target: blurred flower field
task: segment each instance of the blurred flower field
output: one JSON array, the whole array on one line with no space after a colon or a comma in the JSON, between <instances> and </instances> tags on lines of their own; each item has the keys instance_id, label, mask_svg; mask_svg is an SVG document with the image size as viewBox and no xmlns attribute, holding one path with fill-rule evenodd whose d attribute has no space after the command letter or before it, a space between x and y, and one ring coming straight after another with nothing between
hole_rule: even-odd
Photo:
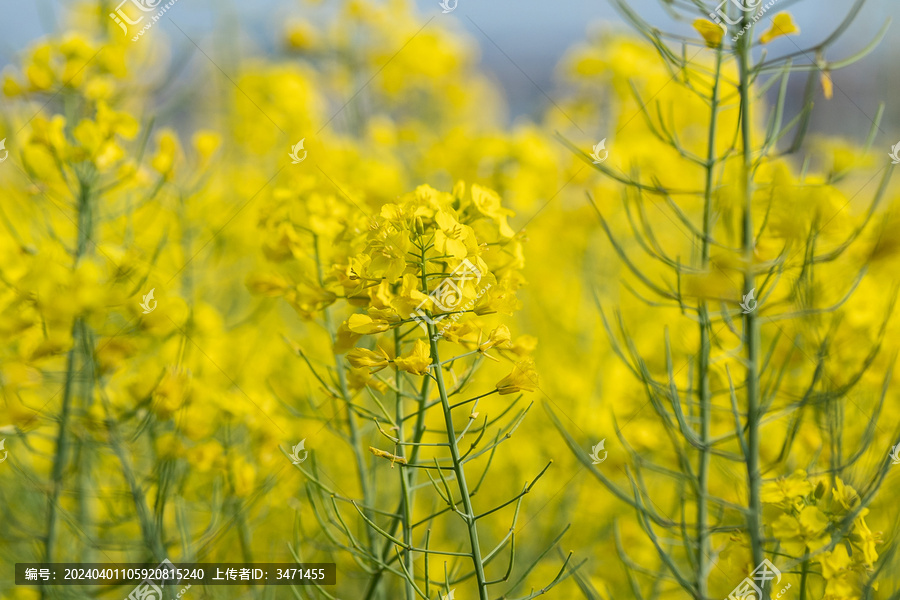
<instances>
[{"instance_id":1,"label":"blurred flower field","mask_svg":"<svg viewBox=\"0 0 900 600\"><path fill-rule=\"evenodd\" d=\"M811 111L840 93L831 74L866 56L831 56L844 24L819 46L782 58L767 49L805 26L779 5L757 20L733 3L663 2L692 35L664 33L642 20L637 2L611 0L630 27L593 29L563 60L543 114L509 124L502 92L478 66L477 46L454 23L466 6L449 2L421 15L408 0L304 2L273 36L274 54L220 31L201 38L179 27L178 3L133 42L140 25L110 19L122 5L101 1L71 3L60 32L34 41L2 75L0 191L0 542L0 595L4 598L128 598L134 585L16 586L14 563L253 562L337 563L336 586L191 586L185 598L442 599L724 599L750 578L740 597L840 600L900 599L896 493L900 491L900 406L893 370L897 360L900 188L890 180L899 156L882 108L858 139L838 139L810 130ZM788 110L791 78L804 82L799 113ZM750 577L762 563L778 569L767 580Z\"/></svg>"}]
</instances>

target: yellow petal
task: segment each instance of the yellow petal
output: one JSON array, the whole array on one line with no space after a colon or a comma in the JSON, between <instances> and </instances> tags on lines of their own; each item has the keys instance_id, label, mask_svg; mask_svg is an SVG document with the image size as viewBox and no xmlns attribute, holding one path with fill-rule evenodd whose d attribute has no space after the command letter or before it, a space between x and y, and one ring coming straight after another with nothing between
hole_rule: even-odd
<instances>
[{"instance_id":1,"label":"yellow petal","mask_svg":"<svg viewBox=\"0 0 900 600\"><path fill-rule=\"evenodd\" d=\"M432 361L429 347L421 340L417 339L414 344L414 348L408 353L397 357L394 362L397 368L410 373L418 375L424 375Z\"/></svg>"},{"instance_id":2,"label":"yellow petal","mask_svg":"<svg viewBox=\"0 0 900 600\"><path fill-rule=\"evenodd\" d=\"M774 16L771 28L760 36L760 44L766 44L781 36L799 33L800 31L794 22L790 13L786 12L781 12Z\"/></svg>"},{"instance_id":3,"label":"yellow petal","mask_svg":"<svg viewBox=\"0 0 900 600\"><path fill-rule=\"evenodd\" d=\"M720 47L724 33L723 29L719 26L705 19L698 19L694 21L693 26L705 40L708 47L713 48Z\"/></svg>"},{"instance_id":4,"label":"yellow petal","mask_svg":"<svg viewBox=\"0 0 900 600\"><path fill-rule=\"evenodd\" d=\"M355 314L350 316L347 325L349 330L355 333L367 335L385 331L390 328L389 322L382 320L373 320L370 316L361 314Z\"/></svg>"},{"instance_id":5,"label":"yellow petal","mask_svg":"<svg viewBox=\"0 0 900 600\"><path fill-rule=\"evenodd\" d=\"M386 353L383 349L379 348L377 352L361 348L355 348L348 353L347 359L354 368L370 368L372 373L379 371L389 364L389 359Z\"/></svg>"},{"instance_id":6,"label":"yellow petal","mask_svg":"<svg viewBox=\"0 0 900 600\"><path fill-rule=\"evenodd\" d=\"M833 81L829 71L823 71L820 77L820 79L824 94L825 98L830 100L833 96L833 87L834 89Z\"/></svg>"},{"instance_id":7,"label":"yellow petal","mask_svg":"<svg viewBox=\"0 0 900 600\"><path fill-rule=\"evenodd\" d=\"M494 347L507 348L511 347L511 335L507 325L501 325L490 332L488 339L479 346L480 350L484 351Z\"/></svg>"},{"instance_id":8,"label":"yellow petal","mask_svg":"<svg viewBox=\"0 0 900 600\"><path fill-rule=\"evenodd\" d=\"M192 141L194 147L202 160L208 160L214 154L221 144L221 137L217 132L204 130L198 132L193 136Z\"/></svg>"},{"instance_id":9,"label":"yellow petal","mask_svg":"<svg viewBox=\"0 0 900 600\"><path fill-rule=\"evenodd\" d=\"M181 153L181 147L176 133L170 129L165 129L160 133L158 150L156 154L151 160L151 166L162 175L169 176L178 157Z\"/></svg>"},{"instance_id":10,"label":"yellow petal","mask_svg":"<svg viewBox=\"0 0 900 600\"><path fill-rule=\"evenodd\" d=\"M516 363L511 374L504 378L496 384L495 389L502 395L512 394L521 391L534 391L538 383L538 376L533 361L527 360Z\"/></svg>"}]
</instances>

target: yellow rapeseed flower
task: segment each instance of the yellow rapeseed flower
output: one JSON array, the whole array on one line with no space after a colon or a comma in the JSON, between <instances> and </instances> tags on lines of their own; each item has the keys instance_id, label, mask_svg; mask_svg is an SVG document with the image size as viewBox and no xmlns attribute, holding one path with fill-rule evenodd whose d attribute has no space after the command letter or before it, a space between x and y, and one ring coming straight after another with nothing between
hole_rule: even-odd
<instances>
[{"instance_id":1,"label":"yellow rapeseed flower","mask_svg":"<svg viewBox=\"0 0 900 600\"><path fill-rule=\"evenodd\" d=\"M500 325L491 331L487 340L479 345L479 350L484 351L496 346L500 348L509 348L511 345L511 335L509 329L506 325Z\"/></svg>"},{"instance_id":2,"label":"yellow rapeseed flower","mask_svg":"<svg viewBox=\"0 0 900 600\"><path fill-rule=\"evenodd\" d=\"M759 43L766 44L779 37L799 33L800 31L793 19L792 15L788 12L781 12L773 17L772 26L760 36Z\"/></svg>"},{"instance_id":3,"label":"yellow rapeseed flower","mask_svg":"<svg viewBox=\"0 0 900 600\"><path fill-rule=\"evenodd\" d=\"M798 517L784 513L773 523L772 528L773 533L787 551L796 556L801 556L807 552L817 550L827 544L830 538L826 531L829 522L825 515L815 506L804 506Z\"/></svg>"},{"instance_id":4,"label":"yellow rapeseed flower","mask_svg":"<svg viewBox=\"0 0 900 600\"><path fill-rule=\"evenodd\" d=\"M154 445L157 455L161 458L166 458L171 459L183 455L185 451L181 440L175 432L162 432L154 441Z\"/></svg>"},{"instance_id":5,"label":"yellow rapeseed flower","mask_svg":"<svg viewBox=\"0 0 900 600\"><path fill-rule=\"evenodd\" d=\"M171 176L176 160L181 154L181 146L176 133L170 129L163 129L159 137L157 152L151 160L151 167L162 175L167 178Z\"/></svg>"},{"instance_id":6,"label":"yellow rapeseed flower","mask_svg":"<svg viewBox=\"0 0 900 600\"><path fill-rule=\"evenodd\" d=\"M349 330L355 333L366 335L383 332L389 329L390 325L386 320L376 319L364 314L355 314L351 315L347 323Z\"/></svg>"},{"instance_id":7,"label":"yellow rapeseed flower","mask_svg":"<svg viewBox=\"0 0 900 600\"><path fill-rule=\"evenodd\" d=\"M186 457L189 464L200 473L208 472L214 468L218 468L222 466L224 461L224 452L220 443L214 439L209 441L199 444L189 449L186 453Z\"/></svg>"},{"instance_id":8,"label":"yellow rapeseed flower","mask_svg":"<svg viewBox=\"0 0 900 600\"><path fill-rule=\"evenodd\" d=\"M530 358L517 363L511 373L496 384L496 389L500 395L504 395L516 393L522 391L533 391L537 388L538 376L533 362Z\"/></svg>"},{"instance_id":9,"label":"yellow rapeseed flower","mask_svg":"<svg viewBox=\"0 0 900 600\"><path fill-rule=\"evenodd\" d=\"M862 514L854 520L854 525L850 540L862 551L862 555L864 562L868 565L873 565L878 558L878 554L876 550L876 545L881 542L879 533L873 533L866 523Z\"/></svg>"},{"instance_id":10,"label":"yellow rapeseed flower","mask_svg":"<svg viewBox=\"0 0 900 600\"><path fill-rule=\"evenodd\" d=\"M351 331L348 325L348 322L344 322L339 327L336 333L333 348L334 353L341 354L350 350L363 335L352 331Z\"/></svg>"},{"instance_id":11,"label":"yellow rapeseed flower","mask_svg":"<svg viewBox=\"0 0 900 600\"><path fill-rule=\"evenodd\" d=\"M835 483L835 487L833 490L833 499L838 502L843 511L848 511L854 508L859 500L858 494L854 488L845 484L840 478L836 478Z\"/></svg>"},{"instance_id":12,"label":"yellow rapeseed flower","mask_svg":"<svg viewBox=\"0 0 900 600\"><path fill-rule=\"evenodd\" d=\"M432 362L428 345L424 343L421 339L416 339L412 351L397 357L394 362L398 369L417 375L425 375L431 362Z\"/></svg>"},{"instance_id":13,"label":"yellow rapeseed flower","mask_svg":"<svg viewBox=\"0 0 900 600\"><path fill-rule=\"evenodd\" d=\"M192 145L203 162L208 161L220 146L222 142L221 135L213 131L203 130L194 134L192 138Z\"/></svg>"},{"instance_id":14,"label":"yellow rapeseed flower","mask_svg":"<svg viewBox=\"0 0 900 600\"><path fill-rule=\"evenodd\" d=\"M191 374L182 368L170 366L152 394L153 410L162 418L168 418L186 402L190 395Z\"/></svg>"},{"instance_id":15,"label":"yellow rapeseed flower","mask_svg":"<svg viewBox=\"0 0 900 600\"><path fill-rule=\"evenodd\" d=\"M264 243L262 249L264 254L269 260L274 262L283 261L293 257L298 257L302 256L302 246L300 238L293 225L287 221L278 225Z\"/></svg>"},{"instance_id":16,"label":"yellow rapeseed flower","mask_svg":"<svg viewBox=\"0 0 900 600\"><path fill-rule=\"evenodd\" d=\"M459 223L454 215L446 211L439 211L435 216L435 221L439 228L435 232L435 244L438 250L444 254L458 258L465 258L468 254L466 242L470 235L471 229Z\"/></svg>"},{"instance_id":17,"label":"yellow rapeseed flower","mask_svg":"<svg viewBox=\"0 0 900 600\"><path fill-rule=\"evenodd\" d=\"M360 348L355 348L347 354L347 359L354 368L368 368L371 374L377 372L388 366L390 362L390 357L382 348L378 347L376 351Z\"/></svg>"},{"instance_id":18,"label":"yellow rapeseed flower","mask_svg":"<svg viewBox=\"0 0 900 600\"><path fill-rule=\"evenodd\" d=\"M510 238L516 234L509 225L507 221L508 217L514 215L513 211L503 208L500 196L494 191L475 184L471 186L472 201L474 206L481 214L495 222L499 227L500 235L506 238Z\"/></svg>"},{"instance_id":19,"label":"yellow rapeseed flower","mask_svg":"<svg viewBox=\"0 0 900 600\"><path fill-rule=\"evenodd\" d=\"M813 488L807 477L806 471L802 470L797 470L791 476L779 478L775 481L766 483L761 487L760 494L761 501L772 504L778 504L786 501L791 502L798 497L806 496L811 492Z\"/></svg>"},{"instance_id":20,"label":"yellow rapeseed flower","mask_svg":"<svg viewBox=\"0 0 900 600\"><path fill-rule=\"evenodd\" d=\"M313 24L306 20L292 22L288 27L286 34L286 40L289 47L294 50L308 50L313 48L319 39L318 33L316 28Z\"/></svg>"},{"instance_id":21,"label":"yellow rapeseed flower","mask_svg":"<svg viewBox=\"0 0 900 600\"><path fill-rule=\"evenodd\" d=\"M723 28L705 19L696 19L693 23L694 28L697 30L704 39L708 47L713 48L719 47L721 45L724 33Z\"/></svg>"},{"instance_id":22,"label":"yellow rapeseed flower","mask_svg":"<svg viewBox=\"0 0 900 600\"><path fill-rule=\"evenodd\" d=\"M860 576L852 571L852 562L844 545L838 545L833 551L824 553L818 558L822 571L822 577L826 580L825 597L831 600L857 600L860 596L857 580Z\"/></svg>"},{"instance_id":23,"label":"yellow rapeseed flower","mask_svg":"<svg viewBox=\"0 0 900 600\"><path fill-rule=\"evenodd\" d=\"M232 472L235 497L244 498L251 494L255 486L257 471L253 465L241 457L237 457L234 462Z\"/></svg>"},{"instance_id":24,"label":"yellow rapeseed flower","mask_svg":"<svg viewBox=\"0 0 900 600\"><path fill-rule=\"evenodd\" d=\"M521 357L526 357L531 355L535 350L539 341L535 336L529 335L523 335L516 338L510 345L510 350L517 355Z\"/></svg>"}]
</instances>

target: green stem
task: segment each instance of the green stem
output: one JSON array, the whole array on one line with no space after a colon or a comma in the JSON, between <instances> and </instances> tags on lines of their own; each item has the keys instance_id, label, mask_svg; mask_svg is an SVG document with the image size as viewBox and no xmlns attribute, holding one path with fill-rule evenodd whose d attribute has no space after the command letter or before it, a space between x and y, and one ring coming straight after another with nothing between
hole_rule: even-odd
<instances>
[{"instance_id":1,"label":"green stem","mask_svg":"<svg viewBox=\"0 0 900 600\"><path fill-rule=\"evenodd\" d=\"M430 378L424 377L419 397L417 418L413 434L413 443L420 443L425 433L425 412L429 390ZM385 572L384 567L380 566L370 579L362 600L372 600L378 590L378 586ZM385 540L381 554L382 562L387 562L394 544L389 540ZM417 458L421 446L413 446L408 460L412 464L417 463ZM400 523L398 519L392 519L388 531L393 536ZM415 496L415 489L412 489L412 496ZM397 512L402 510L402 502ZM427 553L425 559L427 567Z\"/></svg>"},{"instance_id":2,"label":"green stem","mask_svg":"<svg viewBox=\"0 0 900 600\"><path fill-rule=\"evenodd\" d=\"M711 397L709 376L711 355L710 324L707 301L701 299L699 307L700 349L699 355L698 376L699 409L701 424L700 438L702 446L699 452L697 514L697 590L700 597L705 599L708 595L708 574L711 566L710 559L711 555L708 507L707 503L710 459L709 445L711 437ZM714 81L711 96L711 111L709 131L704 202L703 231L701 262L704 269L709 267L710 241L712 233L712 203L715 163L717 155L716 144L720 73L722 61L722 52L721 47L717 50Z\"/></svg>"},{"instance_id":3,"label":"green stem","mask_svg":"<svg viewBox=\"0 0 900 600\"><path fill-rule=\"evenodd\" d=\"M44 562L54 562L56 532L58 520L58 501L62 489L63 473L66 465L69 445L68 426L74 386L75 364L75 353L79 345L76 338L80 335L79 319L75 320L73 327L74 344L67 357L66 378L62 403L57 444L52 473L52 483L49 504L48 524L46 537ZM47 586L41 588L42 592L42 598L46 596Z\"/></svg>"},{"instance_id":4,"label":"green stem","mask_svg":"<svg viewBox=\"0 0 900 600\"><path fill-rule=\"evenodd\" d=\"M799 600L806 600L807 583L808 571L808 561L803 561L801 569L800 594Z\"/></svg>"},{"instance_id":5,"label":"green stem","mask_svg":"<svg viewBox=\"0 0 900 600\"><path fill-rule=\"evenodd\" d=\"M346 415L351 445L364 506L369 507L375 504L372 490L369 482L365 459L363 453L359 428L356 416L351 405L351 396L348 385L344 363L339 356L335 355L335 370L338 376L339 390L346 407ZM366 600L379 599L383 597L379 584L383 575L383 569L379 569L371 577L364 596ZM324 324L332 346L336 343L336 333L329 309L327 307L322 310ZM313 241L316 260L317 277L320 285L324 285L324 275L322 270L318 236L313 234ZM366 546L371 554L377 555L376 540L369 527L364 527L364 533ZM362 508L367 518L374 519L375 515L367 508ZM384 551L387 552L387 544Z\"/></svg>"},{"instance_id":6,"label":"green stem","mask_svg":"<svg viewBox=\"0 0 900 600\"><path fill-rule=\"evenodd\" d=\"M232 499L232 504L233 518L237 526L238 532L238 537L244 562L249 563L253 562L252 546L250 536L250 532L245 518L243 512L241 503L235 495ZM226 459L227 463L226 476L229 484L233 492L236 492L236 482L232 459L232 452L233 446L232 442L231 427L230 422L226 427Z\"/></svg>"},{"instance_id":7,"label":"green stem","mask_svg":"<svg viewBox=\"0 0 900 600\"><path fill-rule=\"evenodd\" d=\"M348 386L344 364L340 357L335 356L335 367L338 377L340 393L346 407L346 413L352 449L354 456L357 474L363 499L363 505L367 507L374 505L369 484L365 461L362 450L359 428L356 417L351 406L351 395ZM336 341L336 335L329 308L323 308L323 319L332 347ZM323 277L318 240L318 236L313 236L318 282L323 285ZM374 554L375 546L371 531L366 527L365 532L367 546ZM363 509L369 519L374 519L374 515L367 509Z\"/></svg>"},{"instance_id":8,"label":"green stem","mask_svg":"<svg viewBox=\"0 0 900 600\"><path fill-rule=\"evenodd\" d=\"M465 473L456 439L455 429L453 424L451 407L443 378L442 367L438 346L439 337L434 322L429 322L427 327L430 344L431 364L432 375L438 388L447 434L447 438L454 470L464 509L463 517L467 526L475 574L478 587L480 600L489 600L483 560L480 547L474 510L471 501L469 488L466 480ZM429 294L427 267L425 256L426 250L424 246L420 246L421 253L420 260L422 292ZM426 399L423 395L423 407Z\"/></svg>"},{"instance_id":9,"label":"green stem","mask_svg":"<svg viewBox=\"0 0 900 600\"><path fill-rule=\"evenodd\" d=\"M476 578L478 585L480 600L489 600L483 562L479 542L476 522L464 469L457 444L450 406L443 378L438 346L437 328L432 324L428 325L431 350L433 373L440 396L453 466L464 509L464 518L467 526Z\"/></svg>"},{"instance_id":10,"label":"green stem","mask_svg":"<svg viewBox=\"0 0 900 600\"><path fill-rule=\"evenodd\" d=\"M356 415L353 411L350 400L351 399L344 366L339 357L335 357L335 365L338 376L340 393L345 402L350 439L353 449L357 474L360 484L360 488L366 506L372 506L372 500L365 461L361 449L361 438ZM336 342L336 336L328 309L325 309L325 322L332 344ZM365 527L367 541L371 549L373 541L369 529ZM367 514L371 519L374 515Z\"/></svg>"},{"instance_id":11,"label":"green stem","mask_svg":"<svg viewBox=\"0 0 900 600\"><path fill-rule=\"evenodd\" d=\"M407 545L413 546L412 518L413 504L412 478L414 473L412 469L399 468L402 498L401 504L402 538ZM398 368L395 372L396 404L395 413L398 426L397 437L400 442L399 447L402 454L405 440L404 431L404 402L401 389L402 383L401 372ZM414 556L412 551L404 550L403 556L406 566L406 570L410 573L414 573ZM401 344L399 328L394 328L394 340L395 356L399 356L401 352ZM411 581L406 581L405 585L406 595L406 600L415 600L415 590Z\"/></svg>"},{"instance_id":12,"label":"green stem","mask_svg":"<svg viewBox=\"0 0 900 600\"><path fill-rule=\"evenodd\" d=\"M761 527L761 519L759 454L760 434L759 361L760 337L758 314L754 310L744 315L744 340L746 348L747 432L747 461L749 496L749 510L747 514L747 523L754 565L760 564L764 558ZM752 36L748 35L742 37L737 48L739 62L742 153L742 190L744 194L742 248L744 255L744 293L748 294L755 289L755 277L753 269L754 247L754 236L752 212L753 185L752 178L752 148L750 107L752 78L750 65L752 42ZM745 13L742 24L746 26L749 16ZM767 600L769 596L767 588L761 600Z\"/></svg>"},{"instance_id":13,"label":"green stem","mask_svg":"<svg viewBox=\"0 0 900 600\"><path fill-rule=\"evenodd\" d=\"M78 227L78 232L75 255L75 266L77 266L80 257L84 255L92 232L93 218L91 200L91 189L88 183L81 181L80 186L80 192L78 200L78 213L77 217Z\"/></svg>"},{"instance_id":14,"label":"green stem","mask_svg":"<svg viewBox=\"0 0 900 600\"><path fill-rule=\"evenodd\" d=\"M56 548L56 541L59 513L59 502L69 450L69 437L68 430L75 386L76 356L82 345L84 328L80 317L75 317L72 328L73 345L67 356L66 377L61 410L56 452L53 465L46 539L45 544L45 562L53 562ZM76 244L73 265L73 270L77 268L79 260L86 250L91 234L92 224L90 186L81 180L77 202L77 213L76 218L78 225ZM42 587L42 599L47 597L49 587Z\"/></svg>"},{"instance_id":15,"label":"green stem","mask_svg":"<svg viewBox=\"0 0 900 600\"><path fill-rule=\"evenodd\" d=\"M114 415L108 399L101 393L100 398L106 417L105 423L108 433L109 442L122 468L122 474L131 492L144 542L152 554L155 561L160 562L166 558L167 553L160 531L154 523L153 514L148 505L145 494L130 462L126 447L118 427L118 422Z\"/></svg>"},{"instance_id":16,"label":"green stem","mask_svg":"<svg viewBox=\"0 0 900 600\"><path fill-rule=\"evenodd\" d=\"M74 458L78 467L78 472L76 481L79 511L79 522L86 539L90 540L96 538L95 527L94 508L95 504L85 491L92 487L92 459L90 439L85 436L78 437ZM83 345L82 349L85 360L84 370L85 375L82 379L82 389L80 393L82 400L81 408L86 415L91 409L93 400L94 384L96 373L92 350L95 346L94 338L86 322L82 321L81 325ZM92 562L93 550L92 544L83 544L79 549L79 561L86 563Z\"/></svg>"}]
</instances>

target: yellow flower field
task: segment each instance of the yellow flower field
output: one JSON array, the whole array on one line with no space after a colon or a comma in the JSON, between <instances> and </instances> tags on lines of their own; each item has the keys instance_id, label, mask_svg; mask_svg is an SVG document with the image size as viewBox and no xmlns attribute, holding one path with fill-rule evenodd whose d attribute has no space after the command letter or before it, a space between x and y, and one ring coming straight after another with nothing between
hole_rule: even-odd
<instances>
[{"instance_id":1,"label":"yellow flower field","mask_svg":"<svg viewBox=\"0 0 900 600\"><path fill-rule=\"evenodd\" d=\"M188 0L95 0L70 3L56 33L33 40L2 73L0 147L0 598L202 598L386 600L677 599L895 600L900 597L897 495L900 491L900 392L893 374L900 348L896 303L900 281L900 188L891 180L900 148L880 109L856 140L824 135L813 127L816 107L843 93L833 74L865 58L890 29L845 55L834 48L864 1L848 2L846 21L814 48L780 52L807 26L786 1L663 2L675 34L646 22L637 0L609 0L625 23L574 44L558 68L559 89L534 91L547 102L541 116L506 123L506 99L453 19L465 19L465 0L441 0L425 15L410 0L297 2L263 49L217 31L200 36L177 25ZM63 585L65 565L156 566L166 560L176 565L270 564L265 583L192 581L158 586L144 577L90 577L80 585ZM299 579L277 580L275 564L301 566ZM308 575L320 563L334 563L334 583Z\"/></svg>"}]
</instances>

